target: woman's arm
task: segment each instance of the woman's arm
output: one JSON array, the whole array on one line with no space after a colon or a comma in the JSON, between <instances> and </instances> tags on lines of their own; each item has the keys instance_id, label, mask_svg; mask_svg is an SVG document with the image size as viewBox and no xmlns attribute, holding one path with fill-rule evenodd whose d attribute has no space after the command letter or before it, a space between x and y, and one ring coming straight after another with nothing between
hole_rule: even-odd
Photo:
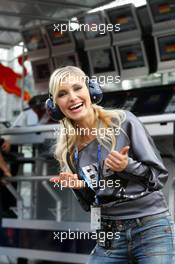
<instances>
[{"instance_id":1,"label":"woman's arm","mask_svg":"<svg viewBox=\"0 0 175 264\"><path fill-rule=\"evenodd\" d=\"M11 173L9 168L3 157L1 153L0 154L0 168L4 173L5 176L11 176Z\"/></svg>"},{"instance_id":2,"label":"woman's arm","mask_svg":"<svg viewBox=\"0 0 175 264\"><path fill-rule=\"evenodd\" d=\"M120 176L124 178L125 177L132 179L133 176L145 183L150 190L157 190L162 189L168 178L168 172L164 165L159 153L151 137L146 130L142 124L137 118L136 116L129 112L125 112L127 113L127 118L124 125L124 129L128 136L130 140L130 150L129 155L127 158L127 163L125 168L121 171ZM126 160L126 154L125 157Z\"/></svg>"},{"instance_id":3,"label":"woman's arm","mask_svg":"<svg viewBox=\"0 0 175 264\"><path fill-rule=\"evenodd\" d=\"M11 151L10 150L11 145L9 140L4 140L4 141L1 146L2 151L7 152Z\"/></svg>"}]
</instances>

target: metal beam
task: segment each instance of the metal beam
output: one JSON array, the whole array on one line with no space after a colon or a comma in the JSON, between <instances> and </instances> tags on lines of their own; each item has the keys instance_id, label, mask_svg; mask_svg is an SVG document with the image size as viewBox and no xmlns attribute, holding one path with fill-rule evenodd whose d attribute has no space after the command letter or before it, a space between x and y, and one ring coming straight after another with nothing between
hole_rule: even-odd
<instances>
[{"instance_id":1,"label":"metal beam","mask_svg":"<svg viewBox=\"0 0 175 264\"><path fill-rule=\"evenodd\" d=\"M54 216L56 217L56 221L59 222L61 222L61 217L62 213L61 215L62 205L62 201L59 195L58 196L58 192L55 192L55 191L48 182L49 181L42 181L42 184L46 190L51 196L55 201L56 203L56 208L54 210ZM53 212L53 207L52 210Z\"/></svg>"},{"instance_id":2,"label":"metal beam","mask_svg":"<svg viewBox=\"0 0 175 264\"><path fill-rule=\"evenodd\" d=\"M11 247L0 247L0 251L2 255L8 256L19 257L30 259L42 260L55 261L58 263L58 259L60 263L61 262L83 264L87 263L89 256L85 254L81 254L65 252L58 252L43 250L39 250L27 249Z\"/></svg>"},{"instance_id":3,"label":"metal beam","mask_svg":"<svg viewBox=\"0 0 175 264\"><path fill-rule=\"evenodd\" d=\"M105 0L101 2L97 4L96 4L90 8L91 10L95 9L99 7L102 7L103 6L111 3L115 1L114 0L110 1L109 0ZM77 11L77 12L74 16L78 17L79 18L80 18L86 15L87 14L87 10L83 12L81 12Z\"/></svg>"},{"instance_id":4,"label":"metal beam","mask_svg":"<svg viewBox=\"0 0 175 264\"><path fill-rule=\"evenodd\" d=\"M97 8L98 7L102 7L103 6L111 3L115 1L114 0L108 1L110 0L103 0L105 1L101 1L100 3L94 5L91 9Z\"/></svg>"},{"instance_id":5,"label":"metal beam","mask_svg":"<svg viewBox=\"0 0 175 264\"><path fill-rule=\"evenodd\" d=\"M49 220L29 219L25 219L21 220L17 219L13 219L5 218L5 216L2 220L2 226L3 228L7 228L11 227L12 228L23 229L42 230L61 230L59 231L63 230L63 231L71 229L71 231L77 231L77 226L78 228L78 230L81 231L89 232L91 231L89 222L69 221L65 221L57 222L53 220Z\"/></svg>"},{"instance_id":6,"label":"metal beam","mask_svg":"<svg viewBox=\"0 0 175 264\"><path fill-rule=\"evenodd\" d=\"M83 4L69 3L64 1L64 2L62 1L60 2L52 0L53 1L43 0L9 0L7 1L20 2L18 3L33 4L45 5L56 6L60 6L64 8L88 8L86 9L92 8L88 5Z\"/></svg>"},{"instance_id":7,"label":"metal beam","mask_svg":"<svg viewBox=\"0 0 175 264\"><path fill-rule=\"evenodd\" d=\"M9 49L13 46L15 46L13 44L2 42L0 42L0 47L3 48Z\"/></svg>"},{"instance_id":8,"label":"metal beam","mask_svg":"<svg viewBox=\"0 0 175 264\"><path fill-rule=\"evenodd\" d=\"M12 32L16 33L20 33L20 30L15 28L8 27L4 27L0 26L0 31Z\"/></svg>"},{"instance_id":9,"label":"metal beam","mask_svg":"<svg viewBox=\"0 0 175 264\"><path fill-rule=\"evenodd\" d=\"M49 16L44 16L36 15L29 13L22 13L16 12L4 11L0 11L0 16L7 16L11 17L26 18L40 20L50 21L57 22L63 22L65 23L69 21L67 20L65 20L57 18L53 18Z\"/></svg>"},{"instance_id":10,"label":"metal beam","mask_svg":"<svg viewBox=\"0 0 175 264\"><path fill-rule=\"evenodd\" d=\"M19 38L19 41L13 42L15 43L9 42L11 43L7 42L9 43L5 42L0 42L0 47L9 49L15 46L20 46L19 43L21 40L22 42L22 36L20 40Z\"/></svg>"},{"instance_id":11,"label":"metal beam","mask_svg":"<svg viewBox=\"0 0 175 264\"><path fill-rule=\"evenodd\" d=\"M99 5L99 3L93 6L89 6L80 4L75 4L63 2L51 1L48 2L48 0L26 0L7 0L9 1L26 3L27 4L42 4L46 5L46 4L58 6L62 6L65 8L78 8L93 9L97 7L102 6L113 1L106 0L101 2ZM60 22L67 22L68 20L68 19L66 20L57 18L53 18L49 16L36 15L29 13L24 13L5 11L0 11L0 15L5 16L15 17L19 17L24 18L22 17L28 18L40 20L52 21L55 22L55 21ZM86 12L85 11L82 13L86 13L88 11L86 9ZM76 12L79 14L81 13Z\"/></svg>"},{"instance_id":12,"label":"metal beam","mask_svg":"<svg viewBox=\"0 0 175 264\"><path fill-rule=\"evenodd\" d=\"M6 180L4 181L9 182L24 181L49 181L50 178L55 177L57 176L55 175L44 176L40 175L42 176L23 176L7 177L2 177L1 181L2 180Z\"/></svg>"}]
</instances>

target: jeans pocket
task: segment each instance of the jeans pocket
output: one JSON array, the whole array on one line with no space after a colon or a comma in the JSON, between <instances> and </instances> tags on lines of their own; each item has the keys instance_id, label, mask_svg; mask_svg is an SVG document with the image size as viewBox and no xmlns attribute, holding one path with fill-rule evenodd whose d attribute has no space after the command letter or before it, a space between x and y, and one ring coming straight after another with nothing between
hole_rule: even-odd
<instances>
[{"instance_id":1,"label":"jeans pocket","mask_svg":"<svg viewBox=\"0 0 175 264\"><path fill-rule=\"evenodd\" d=\"M158 255L173 254L174 250L174 248L173 243L174 245L173 238L174 232L171 225L169 220L165 217L166 218L156 219L148 222L142 226L141 237L142 249L144 254L148 256L154 255Z\"/></svg>"}]
</instances>

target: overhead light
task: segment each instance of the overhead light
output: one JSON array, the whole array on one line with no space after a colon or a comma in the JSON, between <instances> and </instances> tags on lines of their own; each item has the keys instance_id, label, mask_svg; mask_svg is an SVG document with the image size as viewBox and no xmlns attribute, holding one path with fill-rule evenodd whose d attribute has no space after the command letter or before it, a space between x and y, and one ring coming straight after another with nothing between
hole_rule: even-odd
<instances>
[{"instance_id":1,"label":"overhead light","mask_svg":"<svg viewBox=\"0 0 175 264\"><path fill-rule=\"evenodd\" d=\"M71 19L70 24L73 30L77 30L79 28L79 24L77 18L78 17L74 17L72 18Z\"/></svg>"},{"instance_id":2,"label":"overhead light","mask_svg":"<svg viewBox=\"0 0 175 264\"><path fill-rule=\"evenodd\" d=\"M123 80L122 82L122 86L123 90L127 90L132 88L132 81L130 80Z\"/></svg>"},{"instance_id":3,"label":"overhead light","mask_svg":"<svg viewBox=\"0 0 175 264\"><path fill-rule=\"evenodd\" d=\"M105 5L101 7L96 8L89 11L87 12L90 13L91 13L104 10L104 9L113 8L111 7L121 6L123 5L132 3L133 4L137 7L141 6L146 5L146 0L116 0L111 3L106 5Z\"/></svg>"}]
</instances>

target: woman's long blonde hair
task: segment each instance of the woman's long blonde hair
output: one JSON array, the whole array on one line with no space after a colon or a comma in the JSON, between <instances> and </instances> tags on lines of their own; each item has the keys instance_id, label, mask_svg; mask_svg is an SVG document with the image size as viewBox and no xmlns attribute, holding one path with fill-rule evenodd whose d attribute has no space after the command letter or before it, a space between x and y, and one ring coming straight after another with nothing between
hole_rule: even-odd
<instances>
[{"instance_id":1,"label":"woman's long blonde hair","mask_svg":"<svg viewBox=\"0 0 175 264\"><path fill-rule=\"evenodd\" d=\"M113 110L105 109L101 106L92 103L92 107L94 111L96 120L97 127L96 134L97 141L106 148L109 152L114 149L117 143L116 136L116 131L119 133L121 129L121 125L125 118L125 112L119 109ZM74 149L80 139L80 134L76 133L77 129L71 120L66 117L64 117L61 123L58 131L60 131L57 136L57 141L55 146L54 155L56 159L60 164L61 168L67 171L70 171L69 164L68 166L66 155L69 150L70 156L73 161L73 155ZM56 105L56 98L62 81L67 77L71 75L77 76L77 79L80 78L86 81L86 75L82 70L77 67L73 66L64 66L66 67L59 68L54 71L50 78L49 87L49 91L52 95L54 104ZM108 131L107 128L111 128L110 133L104 133L102 138L101 131ZM75 133L68 133L71 131L75 131ZM66 133L61 133L62 130Z\"/></svg>"}]
</instances>

